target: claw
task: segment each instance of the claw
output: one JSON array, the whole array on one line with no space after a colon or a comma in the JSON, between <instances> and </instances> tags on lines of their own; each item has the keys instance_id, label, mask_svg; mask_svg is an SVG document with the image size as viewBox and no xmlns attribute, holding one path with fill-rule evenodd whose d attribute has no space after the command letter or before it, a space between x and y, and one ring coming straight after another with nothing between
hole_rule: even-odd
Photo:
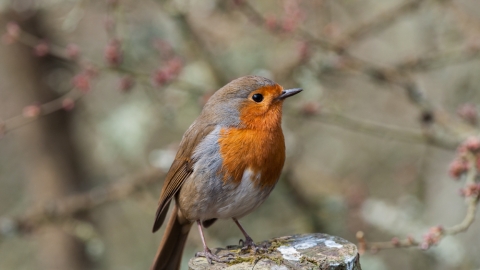
<instances>
[{"instance_id":1,"label":"claw","mask_svg":"<svg viewBox=\"0 0 480 270\"><path fill-rule=\"evenodd\" d=\"M195 257L205 257L210 265L211 263L212 265L212 261L224 263L231 261L234 258L230 258L230 256L234 256L234 254L230 253L227 254L227 255L220 257L212 253L210 249L208 249L208 248L203 251L205 252L197 252L195 255ZM227 258L221 258L223 257L229 257Z\"/></svg>"},{"instance_id":2,"label":"claw","mask_svg":"<svg viewBox=\"0 0 480 270\"><path fill-rule=\"evenodd\" d=\"M241 250L245 252L246 252L250 249L256 254L260 252L265 252L269 249L266 247L261 245L257 246L250 237L247 237L245 241L242 239L240 239L239 244L241 246L242 246Z\"/></svg>"}]
</instances>

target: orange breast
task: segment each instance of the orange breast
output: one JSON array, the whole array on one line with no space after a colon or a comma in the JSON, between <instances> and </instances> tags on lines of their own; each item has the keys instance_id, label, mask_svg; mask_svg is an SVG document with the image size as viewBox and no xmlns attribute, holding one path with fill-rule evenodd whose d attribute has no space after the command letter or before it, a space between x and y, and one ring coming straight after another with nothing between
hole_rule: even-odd
<instances>
[{"instance_id":1,"label":"orange breast","mask_svg":"<svg viewBox=\"0 0 480 270\"><path fill-rule=\"evenodd\" d=\"M241 124L239 128L223 128L220 132L219 144L223 162L221 172L224 183L231 181L237 184L241 182L244 173L247 169L252 171L252 179L256 186L267 187L273 187L280 176L285 160L285 147L284 138L281 127L282 101L274 99L281 94L282 88L278 85L261 87L256 92L263 94L265 98L263 102L257 103L248 100L244 102L240 108L240 122Z\"/></svg>"},{"instance_id":2,"label":"orange breast","mask_svg":"<svg viewBox=\"0 0 480 270\"><path fill-rule=\"evenodd\" d=\"M280 176L285 160L285 150L284 137L280 125L274 129L265 130L263 129L235 129L233 128L221 130L219 139L220 151L223 160L221 173L222 173L224 182L232 181L239 184L244 174L245 170L249 169L253 172L252 177L252 181L254 181L256 186L265 187L270 187L274 185ZM255 176L260 173L261 177L255 179Z\"/></svg>"}]
</instances>

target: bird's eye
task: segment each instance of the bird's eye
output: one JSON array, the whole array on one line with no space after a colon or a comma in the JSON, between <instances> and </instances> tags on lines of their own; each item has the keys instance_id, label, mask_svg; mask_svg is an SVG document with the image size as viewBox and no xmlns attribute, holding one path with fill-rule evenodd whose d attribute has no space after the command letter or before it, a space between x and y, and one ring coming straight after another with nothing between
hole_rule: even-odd
<instances>
[{"instance_id":1,"label":"bird's eye","mask_svg":"<svg viewBox=\"0 0 480 270\"><path fill-rule=\"evenodd\" d=\"M264 99L263 95L259 94L255 94L252 96L252 100L258 103L262 101Z\"/></svg>"}]
</instances>

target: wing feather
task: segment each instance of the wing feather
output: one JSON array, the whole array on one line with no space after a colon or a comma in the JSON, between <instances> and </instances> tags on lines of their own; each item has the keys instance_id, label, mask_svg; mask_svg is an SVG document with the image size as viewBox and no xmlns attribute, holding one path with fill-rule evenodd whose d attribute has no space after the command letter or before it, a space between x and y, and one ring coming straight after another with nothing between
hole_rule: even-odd
<instances>
[{"instance_id":1,"label":"wing feather","mask_svg":"<svg viewBox=\"0 0 480 270\"><path fill-rule=\"evenodd\" d=\"M153 228L153 232L157 231L163 223L171 201L179 190L185 181L193 172L193 166L195 161L191 158L196 147L206 136L214 130L215 126L211 125L201 127L195 124L193 124L185 133L176 156L165 179L158 205L155 222Z\"/></svg>"}]
</instances>

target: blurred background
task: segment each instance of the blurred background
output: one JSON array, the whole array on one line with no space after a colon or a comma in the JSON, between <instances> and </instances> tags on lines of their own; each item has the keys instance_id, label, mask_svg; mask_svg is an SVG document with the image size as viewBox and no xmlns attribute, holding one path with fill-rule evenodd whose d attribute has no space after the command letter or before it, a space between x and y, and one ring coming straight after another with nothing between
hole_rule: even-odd
<instances>
[{"instance_id":1,"label":"blurred background","mask_svg":"<svg viewBox=\"0 0 480 270\"><path fill-rule=\"evenodd\" d=\"M164 232L151 233L160 189L183 133L198 115L209 95L233 79L249 74L265 76L287 88L302 87L304 91L284 104L283 125L287 148L287 160L281 179L267 201L257 210L240 221L255 241L292 234L320 232L336 235L356 243L359 230L365 234L360 240L361 262L364 269L480 269L480 222L465 227L463 233L438 233L474 216L475 208L464 203L469 200L461 175L466 169L454 163L457 146L469 137L479 135L477 106L480 101L480 2L473 0L280 0L203 0L112 0L98 1L76 0L0 0L0 7L0 180L0 269L148 269ZM219 221L205 232L209 247L237 244L242 235L232 221ZM197 230L192 228L184 255L184 263L203 247ZM372 243L378 241L390 247L407 238L414 247L386 249Z\"/></svg>"}]
</instances>

